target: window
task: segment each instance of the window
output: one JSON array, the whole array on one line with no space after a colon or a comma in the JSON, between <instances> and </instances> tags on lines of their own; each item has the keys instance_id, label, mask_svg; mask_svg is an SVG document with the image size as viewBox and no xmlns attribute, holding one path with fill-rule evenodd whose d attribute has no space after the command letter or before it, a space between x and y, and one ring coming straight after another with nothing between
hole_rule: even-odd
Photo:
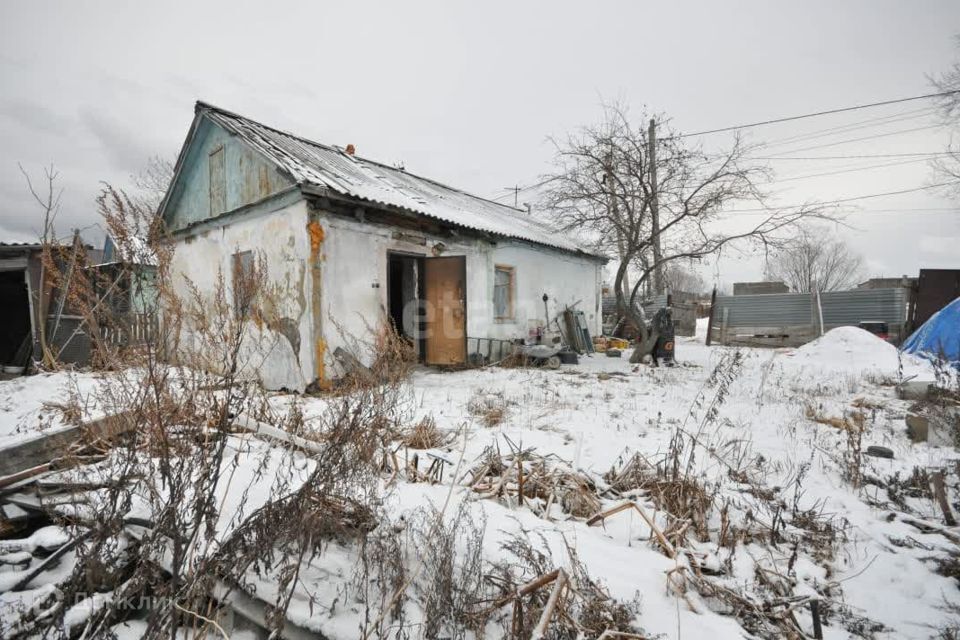
<instances>
[{"instance_id":1,"label":"window","mask_svg":"<svg viewBox=\"0 0 960 640\"><path fill-rule=\"evenodd\" d=\"M514 277L515 273L513 267L503 266L495 266L494 281L494 293L493 297L494 307L494 315L496 320L512 320L514 315Z\"/></svg>"},{"instance_id":2,"label":"window","mask_svg":"<svg viewBox=\"0 0 960 640\"><path fill-rule=\"evenodd\" d=\"M233 288L235 317L241 319L248 316L254 299L256 287L256 279L254 257L252 251L244 251L233 254Z\"/></svg>"},{"instance_id":3,"label":"window","mask_svg":"<svg viewBox=\"0 0 960 640\"><path fill-rule=\"evenodd\" d=\"M224 149L222 145L209 154L208 160L209 168L209 183L210 215L214 216L226 211L226 196L225 173Z\"/></svg>"}]
</instances>

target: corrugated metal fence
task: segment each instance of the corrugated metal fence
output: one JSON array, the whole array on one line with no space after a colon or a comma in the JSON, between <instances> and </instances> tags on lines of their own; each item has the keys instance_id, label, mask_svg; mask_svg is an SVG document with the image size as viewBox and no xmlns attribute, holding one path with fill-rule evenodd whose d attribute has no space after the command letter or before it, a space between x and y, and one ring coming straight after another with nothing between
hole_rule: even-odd
<instances>
[{"instance_id":1,"label":"corrugated metal fence","mask_svg":"<svg viewBox=\"0 0 960 640\"><path fill-rule=\"evenodd\" d=\"M834 327L856 325L863 321L876 321L888 323L891 335L900 339L907 316L908 290L901 288L887 289L862 289L814 294L763 294L728 296L717 296L712 310L711 341L723 344L736 344L756 346L800 346Z\"/></svg>"}]
</instances>

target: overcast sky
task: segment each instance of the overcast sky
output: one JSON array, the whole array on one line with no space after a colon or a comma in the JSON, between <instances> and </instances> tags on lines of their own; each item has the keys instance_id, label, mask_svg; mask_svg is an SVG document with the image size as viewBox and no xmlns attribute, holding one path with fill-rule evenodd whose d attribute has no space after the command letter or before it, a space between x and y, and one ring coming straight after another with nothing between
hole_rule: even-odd
<instances>
[{"instance_id":1,"label":"overcast sky","mask_svg":"<svg viewBox=\"0 0 960 640\"><path fill-rule=\"evenodd\" d=\"M0 241L36 238L40 212L30 201L17 162L39 177L45 164L56 163L65 193L57 231L96 224L93 199L101 179L123 185L152 155L175 156L191 122L194 100L201 99L313 139L337 145L354 143L361 155L387 162L403 162L408 169L485 196L512 201L503 188L534 183L546 170L554 149L546 139L598 120L604 99L668 113L676 129L689 132L926 93L932 90L927 76L943 71L960 55L953 38L960 32L960 2L953 0L914 2L585 2L213 2L31 2L3 1L0 13ZM860 201L848 222L856 228L837 230L867 259L868 275L915 274L919 267L959 267L960 220L955 203L927 191ZM910 103L748 130L751 141L774 143L767 154L773 157L934 152L944 148L949 134L936 125L929 102ZM815 178L810 175L878 165L883 159L774 161L780 203L828 200L913 188L934 182L923 161ZM709 283L759 278L762 265L756 258L730 259L702 267ZM724 145L729 133L701 138L708 145ZM809 137L823 130L862 123L863 127ZM100 241L95 227L84 233Z\"/></svg>"}]
</instances>

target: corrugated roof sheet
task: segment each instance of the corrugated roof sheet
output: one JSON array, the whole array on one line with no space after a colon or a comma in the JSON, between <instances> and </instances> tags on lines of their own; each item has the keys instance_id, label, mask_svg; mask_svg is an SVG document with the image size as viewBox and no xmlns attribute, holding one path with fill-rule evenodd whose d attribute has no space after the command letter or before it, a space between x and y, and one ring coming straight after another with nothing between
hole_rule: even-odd
<instances>
[{"instance_id":1,"label":"corrugated roof sheet","mask_svg":"<svg viewBox=\"0 0 960 640\"><path fill-rule=\"evenodd\" d=\"M403 209L458 226L580 253L599 255L582 247L569 237L530 217L527 213L412 174L403 170L348 154L337 148L310 141L199 101L196 109L218 124L242 137L245 141L283 168L298 182L327 188L334 192L362 200Z\"/></svg>"},{"instance_id":2,"label":"corrugated roof sheet","mask_svg":"<svg viewBox=\"0 0 960 640\"><path fill-rule=\"evenodd\" d=\"M36 242L6 242L0 241L0 249L6 248L21 249L39 248L41 246Z\"/></svg>"}]
</instances>

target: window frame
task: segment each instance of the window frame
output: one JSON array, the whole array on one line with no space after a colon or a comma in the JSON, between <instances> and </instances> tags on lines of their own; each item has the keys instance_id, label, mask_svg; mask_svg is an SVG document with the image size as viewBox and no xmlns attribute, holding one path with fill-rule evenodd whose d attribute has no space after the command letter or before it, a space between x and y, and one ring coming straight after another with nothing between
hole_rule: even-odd
<instances>
[{"instance_id":1,"label":"window frame","mask_svg":"<svg viewBox=\"0 0 960 640\"><path fill-rule=\"evenodd\" d=\"M515 267L510 265L494 264L493 296L492 297L494 321L500 323L507 323L515 321L515 301L516 271ZM510 276L507 285L507 304L506 315L498 315L496 296L497 286L497 273L500 271L505 272Z\"/></svg>"}]
</instances>

